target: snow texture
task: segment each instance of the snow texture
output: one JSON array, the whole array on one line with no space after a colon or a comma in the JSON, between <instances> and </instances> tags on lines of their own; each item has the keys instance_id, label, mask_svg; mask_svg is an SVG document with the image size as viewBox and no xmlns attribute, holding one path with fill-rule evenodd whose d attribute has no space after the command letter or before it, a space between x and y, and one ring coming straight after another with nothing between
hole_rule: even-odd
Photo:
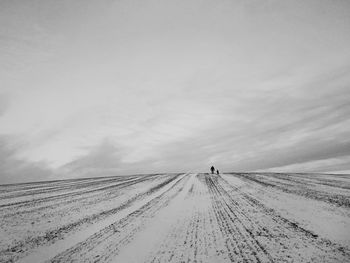
<instances>
[{"instance_id":1,"label":"snow texture","mask_svg":"<svg viewBox=\"0 0 350 263\"><path fill-rule=\"evenodd\" d=\"M159 174L96 178L7 185L0 185L0 262L176 262L350 262L350 175L256 173L228 173L219 175L203 174Z\"/></svg>"}]
</instances>

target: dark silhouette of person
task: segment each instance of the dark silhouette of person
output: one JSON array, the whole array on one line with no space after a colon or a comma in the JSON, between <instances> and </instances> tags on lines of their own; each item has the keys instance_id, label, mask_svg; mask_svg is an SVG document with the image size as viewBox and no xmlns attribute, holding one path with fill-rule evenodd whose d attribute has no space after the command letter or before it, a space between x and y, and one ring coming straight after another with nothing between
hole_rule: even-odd
<instances>
[{"instance_id":1,"label":"dark silhouette of person","mask_svg":"<svg viewBox=\"0 0 350 263\"><path fill-rule=\"evenodd\" d=\"M214 174L215 169L213 165L210 169L211 169L211 173Z\"/></svg>"},{"instance_id":2,"label":"dark silhouette of person","mask_svg":"<svg viewBox=\"0 0 350 263\"><path fill-rule=\"evenodd\" d=\"M219 170L216 170L217 175L219 175Z\"/></svg>"}]
</instances>

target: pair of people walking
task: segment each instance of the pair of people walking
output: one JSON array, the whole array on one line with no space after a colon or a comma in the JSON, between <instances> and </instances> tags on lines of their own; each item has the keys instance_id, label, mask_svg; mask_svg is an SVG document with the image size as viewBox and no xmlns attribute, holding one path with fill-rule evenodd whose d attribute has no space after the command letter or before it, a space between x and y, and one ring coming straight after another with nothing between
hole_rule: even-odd
<instances>
[{"instance_id":1,"label":"pair of people walking","mask_svg":"<svg viewBox=\"0 0 350 263\"><path fill-rule=\"evenodd\" d=\"M211 166L210 171L211 169L211 174L214 174L215 170L215 167L213 166ZM219 175L219 171L217 168L216 173L218 175Z\"/></svg>"}]
</instances>

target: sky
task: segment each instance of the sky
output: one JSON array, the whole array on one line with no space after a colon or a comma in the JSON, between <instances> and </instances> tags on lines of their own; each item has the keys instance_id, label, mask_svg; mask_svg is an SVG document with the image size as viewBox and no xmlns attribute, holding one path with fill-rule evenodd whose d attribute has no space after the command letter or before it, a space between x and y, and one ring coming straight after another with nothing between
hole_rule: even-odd
<instances>
[{"instance_id":1,"label":"sky","mask_svg":"<svg viewBox=\"0 0 350 263\"><path fill-rule=\"evenodd\" d=\"M0 0L0 183L22 182L76 177L168 172L207 171L211 164L223 171L336 172L350 172L350 2L346 0L311 0L307 1L251 0L246 1L204 0L154 1L120 0L61 0Z\"/></svg>"}]
</instances>

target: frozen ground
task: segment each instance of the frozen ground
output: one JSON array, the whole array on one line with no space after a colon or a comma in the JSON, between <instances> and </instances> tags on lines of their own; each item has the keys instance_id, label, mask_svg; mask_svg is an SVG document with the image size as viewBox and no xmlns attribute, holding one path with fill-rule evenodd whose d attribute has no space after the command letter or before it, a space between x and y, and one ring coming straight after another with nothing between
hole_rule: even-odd
<instances>
[{"instance_id":1,"label":"frozen ground","mask_svg":"<svg viewBox=\"0 0 350 263\"><path fill-rule=\"evenodd\" d=\"M177 262L350 262L350 175L294 174L258 173L233 173L220 175L198 174L164 174L57 181L0 186L0 262Z\"/></svg>"}]
</instances>

